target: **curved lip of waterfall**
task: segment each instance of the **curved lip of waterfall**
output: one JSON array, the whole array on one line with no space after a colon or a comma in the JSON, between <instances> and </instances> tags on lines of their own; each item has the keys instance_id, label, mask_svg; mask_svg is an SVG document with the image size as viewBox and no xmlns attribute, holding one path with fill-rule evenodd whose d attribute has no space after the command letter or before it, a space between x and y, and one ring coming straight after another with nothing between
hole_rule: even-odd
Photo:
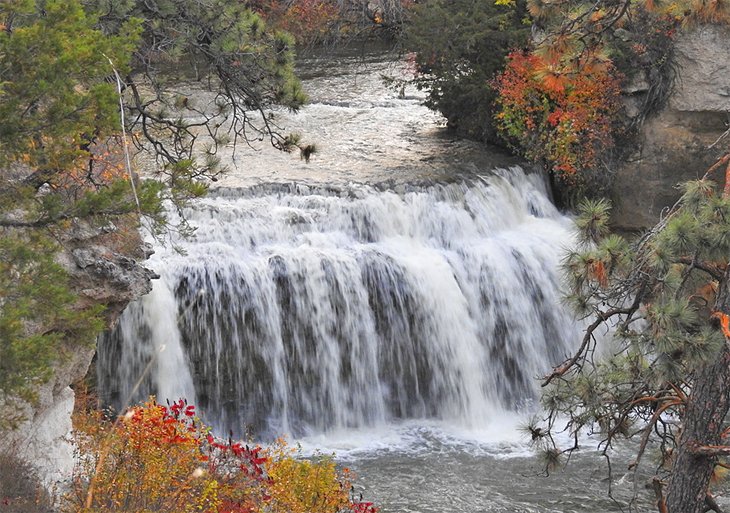
<instances>
[{"instance_id":1,"label":"curved lip of waterfall","mask_svg":"<svg viewBox=\"0 0 730 513\"><path fill-rule=\"evenodd\" d=\"M436 454L467 454L474 457L486 457L496 460L535 459L536 447L531 441L529 434L523 429L531 415L505 411L498 420L476 429L455 426L446 420L422 419L410 419L366 428L345 428L298 438L284 436L285 440L300 448L302 456L309 457L329 453L340 462L360 461L380 458L389 454L415 458ZM603 437L583 433L579 436L579 442L582 449L577 455L600 452ZM562 431L553 436L558 447L568 447L573 445L574 439L569 433ZM610 454L624 453L633 454L631 447L618 446L611 449Z\"/></svg>"},{"instance_id":2,"label":"curved lip of waterfall","mask_svg":"<svg viewBox=\"0 0 730 513\"><path fill-rule=\"evenodd\" d=\"M349 179L324 181L315 176L309 177L303 176L297 179L265 180L228 185L217 185L209 189L207 198L226 197L238 197L250 195L288 194L316 194L345 197L357 197L358 190L369 189L375 192L391 192L399 195L426 190L435 187L484 182L491 178L505 178L504 171L508 174L518 169L527 176L537 175L541 172L527 163L516 161L500 166L495 166L489 169L479 170L473 168L463 169L458 168L446 169L427 175L395 175L387 177L376 175L358 180Z\"/></svg>"}]
</instances>

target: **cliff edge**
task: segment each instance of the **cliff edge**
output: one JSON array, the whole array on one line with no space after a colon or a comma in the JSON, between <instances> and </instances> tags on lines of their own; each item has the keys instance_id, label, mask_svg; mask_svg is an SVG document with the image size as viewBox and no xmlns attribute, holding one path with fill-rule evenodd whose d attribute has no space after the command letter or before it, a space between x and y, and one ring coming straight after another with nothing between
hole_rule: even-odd
<instances>
[{"instance_id":1,"label":"cliff edge","mask_svg":"<svg viewBox=\"0 0 730 513\"><path fill-rule=\"evenodd\" d=\"M730 149L730 58L730 26L704 25L681 34L677 39L674 54L678 75L674 89L665 107L658 113L646 119L640 130L638 148L618 169L613 188L613 222L616 228L630 231L641 230L654 225L664 209L674 203L681 196L675 186L682 182L700 177L716 160ZM639 89L633 94L645 94L646 90Z\"/></svg>"}]
</instances>

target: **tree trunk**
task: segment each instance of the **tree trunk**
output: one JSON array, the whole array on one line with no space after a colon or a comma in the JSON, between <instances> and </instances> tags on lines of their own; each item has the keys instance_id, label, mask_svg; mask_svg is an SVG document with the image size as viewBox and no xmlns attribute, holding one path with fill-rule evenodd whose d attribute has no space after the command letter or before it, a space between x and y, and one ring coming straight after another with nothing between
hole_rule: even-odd
<instances>
[{"instance_id":1,"label":"tree trunk","mask_svg":"<svg viewBox=\"0 0 730 513\"><path fill-rule=\"evenodd\" d=\"M697 447L718 446L723 445L721 438L724 420L730 406L730 350L727 339L721 351L714 360L698 370L689 396L683 417L683 426L667 490L666 505L669 513L703 513L709 484L717 459L717 455L697 453ZM730 265L720 283L715 305L715 310L726 314L730 313Z\"/></svg>"}]
</instances>

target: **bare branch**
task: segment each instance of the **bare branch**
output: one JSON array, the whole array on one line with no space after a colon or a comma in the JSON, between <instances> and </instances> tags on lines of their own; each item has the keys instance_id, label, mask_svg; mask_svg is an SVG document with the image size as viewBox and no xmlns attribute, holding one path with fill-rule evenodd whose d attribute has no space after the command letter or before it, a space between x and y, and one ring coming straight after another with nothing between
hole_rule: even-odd
<instances>
[{"instance_id":1,"label":"bare branch","mask_svg":"<svg viewBox=\"0 0 730 513\"><path fill-rule=\"evenodd\" d=\"M694 444L689 447L690 452L698 456L716 457L719 456L730 456L730 445L704 445Z\"/></svg>"},{"instance_id":2,"label":"bare branch","mask_svg":"<svg viewBox=\"0 0 730 513\"><path fill-rule=\"evenodd\" d=\"M616 308L603 312L596 312L596 320L587 327L581 345L572 358L569 359L559 366L555 368L551 374L544 377L542 387L549 385L556 377L562 376L572 368L582 357L586 351L589 343L593 337L594 331L602 324L611 318L620 315L626 315L634 313L635 309L633 306L629 308Z\"/></svg>"}]
</instances>

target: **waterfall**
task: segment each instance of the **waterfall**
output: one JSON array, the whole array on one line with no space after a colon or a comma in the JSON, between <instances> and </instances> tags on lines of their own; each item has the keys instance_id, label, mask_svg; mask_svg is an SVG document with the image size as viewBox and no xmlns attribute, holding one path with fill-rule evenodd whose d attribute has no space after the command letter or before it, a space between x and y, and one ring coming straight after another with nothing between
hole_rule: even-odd
<instances>
[{"instance_id":1,"label":"waterfall","mask_svg":"<svg viewBox=\"0 0 730 513\"><path fill-rule=\"evenodd\" d=\"M196 401L208 421L221 431L306 434L392 422L401 419L442 419L463 426L478 426L505 412L530 408L539 393L536 378L566 356L577 339L577 327L560 303L559 262L571 239L571 222L553 207L540 178L514 168L446 183L403 185L391 188L363 185L330 187L284 184L215 191L184 212L197 231L191 239L174 242L185 252L160 247L150 264L161 276L150 295L129 306L116 329L99 340L98 375L101 399L117 407L153 393L161 400L183 396Z\"/></svg>"}]
</instances>

